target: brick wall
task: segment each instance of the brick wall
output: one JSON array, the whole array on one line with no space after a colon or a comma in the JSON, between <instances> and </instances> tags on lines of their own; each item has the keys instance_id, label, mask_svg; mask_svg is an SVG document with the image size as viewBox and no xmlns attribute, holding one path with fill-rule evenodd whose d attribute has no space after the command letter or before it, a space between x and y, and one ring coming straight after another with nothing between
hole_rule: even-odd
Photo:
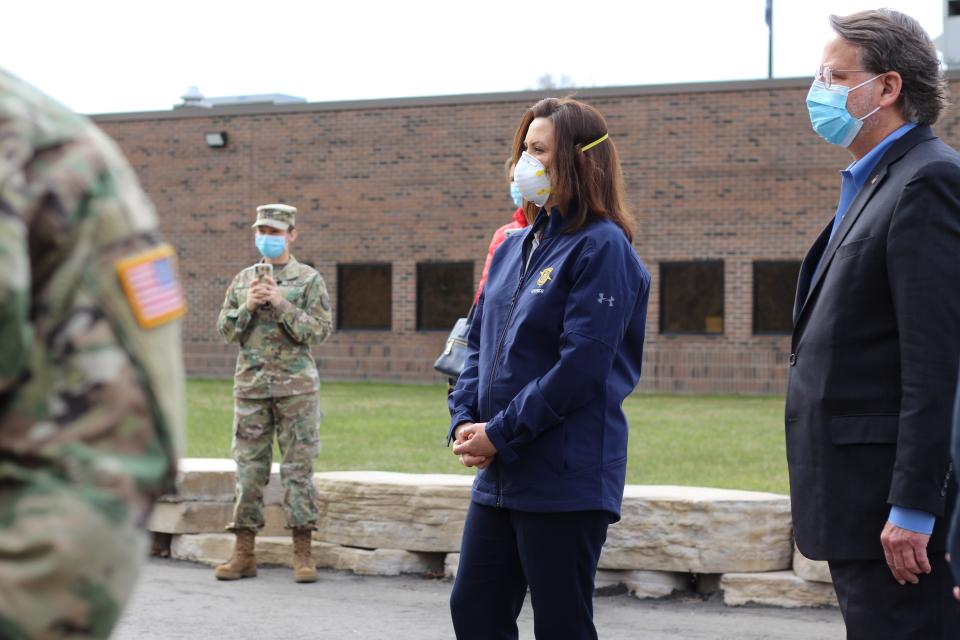
<instances>
[{"instance_id":1,"label":"brick wall","mask_svg":"<svg viewBox=\"0 0 960 640\"><path fill-rule=\"evenodd\" d=\"M176 246L190 307L184 326L186 365L193 375L231 374L236 348L222 344L214 329L217 314L231 276L257 258L250 228L256 204L283 202L298 206L300 235L294 254L315 264L327 282L334 305L337 298L336 263L388 261L393 265L392 331L339 331L316 351L324 378L438 381L431 364L444 343L446 333L416 331L416 262L475 260L475 281L479 278L490 234L512 214L501 169L522 111L542 95L526 93L259 107L254 106L99 116L95 119L123 148L159 211L163 230ZM639 226L635 246L653 275L644 372L640 389L686 392L783 393L789 337L752 335L752 262L756 260L798 260L834 211L839 185L837 171L850 161L846 152L822 142L811 132L804 102L808 80L771 81L584 90L578 95L605 114L622 159L629 199ZM659 261L721 259L725 264L724 335L659 335ZM949 113L937 130L953 146L960 146L957 115ZM227 131L229 143L224 149L209 149L202 138L205 131Z\"/></svg>"}]
</instances>

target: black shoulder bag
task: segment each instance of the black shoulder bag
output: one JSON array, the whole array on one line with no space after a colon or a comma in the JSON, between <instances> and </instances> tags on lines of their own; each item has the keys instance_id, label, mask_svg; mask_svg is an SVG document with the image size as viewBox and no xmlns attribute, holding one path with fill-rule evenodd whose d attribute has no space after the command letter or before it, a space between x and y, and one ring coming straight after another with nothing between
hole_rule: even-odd
<instances>
[{"instance_id":1,"label":"black shoulder bag","mask_svg":"<svg viewBox=\"0 0 960 640\"><path fill-rule=\"evenodd\" d=\"M454 380L458 378L464 366L468 350L468 344L467 339L473 319L476 302L470 308L468 315L457 320L447 339L444 349L435 362L434 368L441 373Z\"/></svg>"}]
</instances>

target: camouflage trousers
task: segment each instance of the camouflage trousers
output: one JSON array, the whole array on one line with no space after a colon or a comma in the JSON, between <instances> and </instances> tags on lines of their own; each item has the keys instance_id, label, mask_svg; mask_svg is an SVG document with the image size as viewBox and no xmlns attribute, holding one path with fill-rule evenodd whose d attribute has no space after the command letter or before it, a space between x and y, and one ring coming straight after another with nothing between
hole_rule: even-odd
<instances>
[{"instance_id":1,"label":"camouflage trousers","mask_svg":"<svg viewBox=\"0 0 960 640\"><path fill-rule=\"evenodd\" d=\"M7 640L64 639L104 639L109 637L131 592L147 551L147 536L139 525L145 517L144 505L129 505L104 490L75 484L46 472L23 469L6 462L0 477L0 637Z\"/></svg>"},{"instance_id":2,"label":"camouflage trousers","mask_svg":"<svg viewBox=\"0 0 960 640\"><path fill-rule=\"evenodd\" d=\"M320 420L318 394L314 392L285 397L260 399L235 398L234 427L232 450L237 467L236 478L236 500L233 520L227 530L248 529L260 530L264 525L263 490L270 478L272 459L272 445L275 433L281 455L280 468L281 483L284 489L284 510L287 528L314 528L317 518L316 491L313 482L313 462L320 450L318 427Z\"/></svg>"}]
</instances>

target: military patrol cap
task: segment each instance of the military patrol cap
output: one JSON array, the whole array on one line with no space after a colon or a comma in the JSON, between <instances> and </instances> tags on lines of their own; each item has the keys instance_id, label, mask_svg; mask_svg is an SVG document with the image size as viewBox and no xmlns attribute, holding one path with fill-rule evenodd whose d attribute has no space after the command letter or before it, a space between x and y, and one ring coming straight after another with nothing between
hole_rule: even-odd
<instances>
[{"instance_id":1,"label":"military patrol cap","mask_svg":"<svg viewBox=\"0 0 960 640\"><path fill-rule=\"evenodd\" d=\"M269 204L257 206L257 218L252 227L265 226L269 226L284 231L295 226L295 217L297 210L295 207L282 204Z\"/></svg>"}]
</instances>

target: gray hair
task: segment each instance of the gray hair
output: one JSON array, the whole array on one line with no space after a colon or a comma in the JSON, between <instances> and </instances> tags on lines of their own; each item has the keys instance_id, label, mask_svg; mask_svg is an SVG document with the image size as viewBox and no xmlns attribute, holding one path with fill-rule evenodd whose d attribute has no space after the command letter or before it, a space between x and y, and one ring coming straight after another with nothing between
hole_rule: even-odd
<instances>
[{"instance_id":1,"label":"gray hair","mask_svg":"<svg viewBox=\"0 0 960 640\"><path fill-rule=\"evenodd\" d=\"M872 73L898 72L902 79L900 101L901 113L908 121L929 125L934 124L948 104L947 88L935 49L929 37L917 21L911 17L890 9L864 11L843 17L831 15L829 19L831 26L840 37L859 47L859 60L864 69Z\"/></svg>"}]
</instances>

